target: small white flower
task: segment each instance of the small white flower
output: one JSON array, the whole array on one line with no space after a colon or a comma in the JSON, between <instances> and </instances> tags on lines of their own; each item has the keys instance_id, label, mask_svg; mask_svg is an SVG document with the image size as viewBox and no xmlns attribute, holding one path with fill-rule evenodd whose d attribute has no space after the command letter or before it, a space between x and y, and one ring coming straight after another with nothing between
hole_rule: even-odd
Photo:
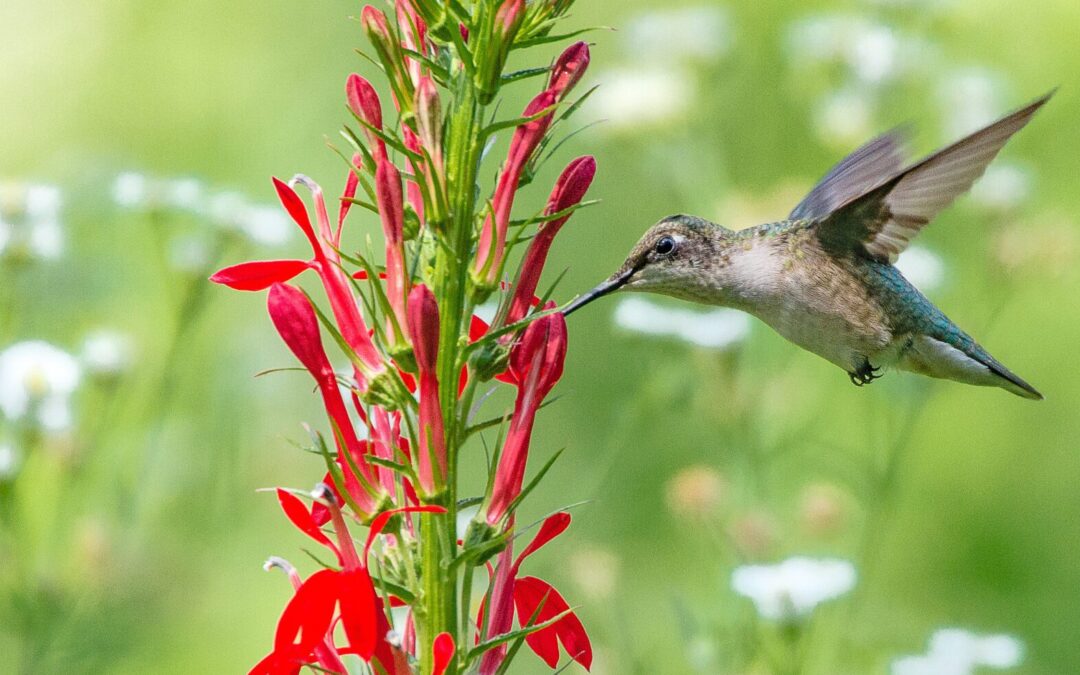
<instances>
[{"instance_id":1,"label":"small white flower","mask_svg":"<svg viewBox=\"0 0 1080 675\"><path fill-rule=\"evenodd\" d=\"M947 628L938 630L930 637L927 654L901 657L893 661L891 668L892 675L971 675L979 667L1005 669L1019 666L1023 659L1024 644L1013 636L1002 634L982 636L964 629Z\"/></svg>"},{"instance_id":2,"label":"small white flower","mask_svg":"<svg viewBox=\"0 0 1080 675\"><path fill-rule=\"evenodd\" d=\"M849 88L825 96L817 104L814 116L816 130L822 139L830 144L838 146L852 146L865 140L871 133L875 104L868 92L855 88Z\"/></svg>"},{"instance_id":3,"label":"small white flower","mask_svg":"<svg viewBox=\"0 0 1080 675\"><path fill-rule=\"evenodd\" d=\"M1031 191L1032 178L1030 172L1016 165L1007 163L998 163L990 165L983 177L976 182L971 191L972 199L985 208L997 211L1007 211L1015 208L1027 199Z\"/></svg>"},{"instance_id":4,"label":"small white flower","mask_svg":"<svg viewBox=\"0 0 1080 675\"><path fill-rule=\"evenodd\" d=\"M900 54L900 42L892 29L886 26L874 24L862 31L850 45L848 56L849 63L856 76L865 81L873 83L884 81L897 70Z\"/></svg>"},{"instance_id":5,"label":"small white flower","mask_svg":"<svg viewBox=\"0 0 1080 675\"><path fill-rule=\"evenodd\" d=\"M16 475L21 463L21 458L15 446L8 442L0 441L0 482L7 480Z\"/></svg>"},{"instance_id":6,"label":"small white flower","mask_svg":"<svg viewBox=\"0 0 1080 675\"><path fill-rule=\"evenodd\" d=\"M971 133L993 121L1000 115L1002 108L1002 93L1003 87L1000 76L988 70L972 68L953 71L945 75L939 85L939 97L944 115L944 131L949 139L957 138Z\"/></svg>"},{"instance_id":7,"label":"small white flower","mask_svg":"<svg viewBox=\"0 0 1080 675\"><path fill-rule=\"evenodd\" d=\"M45 221L57 221L60 217L62 202L61 193L58 187L50 185L31 185L27 187L25 207L27 217L32 221L38 222Z\"/></svg>"},{"instance_id":8,"label":"small white flower","mask_svg":"<svg viewBox=\"0 0 1080 675\"><path fill-rule=\"evenodd\" d=\"M77 360L69 354L47 343L39 341L28 341L15 344L0 353L0 411L10 420L18 420L30 414L34 415L38 423L47 431L63 431L72 425L70 398L77 388L81 378L81 369Z\"/></svg>"},{"instance_id":9,"label":"small white flower","mask_svg":"<svg viewBox=\"0 0 1080 675\"><path fill-rule=\"evenodd\" d=\"M31 253L36 257L43 260L55 260L62 255L64 247L64 231L59 222L54 220L33 221L30 226L28 247Z\"/></svg>"},{"instance_id":10,"label":"small white flower","mask_svg":"<svg viewBox=\"0 0 1080 675\"><path fill-rule=\"evenodd\" d=\"M598 117L605 119L610 123L606 126L617 130L660 123L680 116L686 112L692 104L695 94L694 84L685 73L678 69L656 66L643 69L621 69L599 74L596 80L602 84L591 99L592 109Z\"/></svg>"},{"instance_id":11,"label":"small white flower","mask_svg":"<svg viewBox=\"0 0 1080 675\"><path fill-rule=\"evenodd\" d=\"M744 313L729 309L717 309L706 312L701 312L684 309L665 307L642 298L632 297L621 301L615 309L614 321L620 328L655 336L669 336L677 338L697 346L715 349L726 349L746 338L750 328L750 320Z\"/></svg>"},{"instance_id":12,"label":"small white flower","mask_svg":"<svg viewBox=\"0 0 1080 675\"><path fill-rule=\"evenodd\" d=\"M100 330L87 335L83 342L80 357L89 372L101 375L113 375L123 372L131 365L132 355L132 341L129 335L110 330Z\"/></svg>"},{"instance_id":13,"label":"small white flower","mask_svg":"<svg viewBox=\"0 0 1080 675\"><path fill-rule=\"evenodd\" d=\"M124 208L139 208L144 206L148 199L149 191L148 180L146 176L133 172L125 172L118 175L112 185L112 197L115 203Z\"/></svg>"},{"instance_id":14,"label":"small white flower","mask_svg":"<svg viewBox=\"0 0 1080 675\"><path fill-rule=\"evenodd\" d=\"M287 215L278 207L256 205L246 207L241 213L237 224L238 228L253 242L260 245L273 246L282 245L288 241L292 225Z\"/></svg>"},{"instance_id":15,"label":"small white flower","mask_svg":"<svg viewBox=\"0 0 1080 675\"><path fill-rule=\"evenodd\" d=\"M204 188L199 180L192 178L178 178L166 182L164 186L164 200L166 204L174 208L185 210L197 211L202 206Z\"/></svg>"},{"instance_id":16,"label":"small white flower","mask_svg":"<svg viewBox=\"0 0 1080 675\"><path fill-rule=\"evenodd\" d=\"M761 617L772 620L792 620L807 616L822 602L840 597L851 591L857 581L855 567L848 561L836 559L814 559L803 557L793 557L775 565L752 565L740 566L734 570L731 581L733 590L752 600Z\"/></svg>"},{"instance_id":17,"label":"small white flower","mask_svg":"<svg viewBox=\"0 0 1080 675\"><path fill-rule=\"evenodd\" d=\"M928 249L915 245L907 248L899 257L895 265L912 285L924 292L929 292L940 286L944 279L945 273L945 265L939 256Z\"/></svg>"},{"instance_id":18,"label":"small white flower","mask_svg":"<svg viewBox=\"0 0 1080 675\"><path fill-rule=\"evenodd\" d=\"M11 225L6 222L0 216L0 255L2 255L8 243L11 239L13 229Z\"/></svg>"},{"instance_id":19,"label":"small white flower","mask_svg":"<svg viewBox=\"0 0 1080 675\"><path fill-rule=\"evenodd\" d=\"M624 42L627 50L637 62L674 61L684 59L710 60L720 57L729 50L733 41L730 23L727 13L715 6L700 6L650 12L640 15L630 22L624 33Z\"/></svg>"}]
</instances>

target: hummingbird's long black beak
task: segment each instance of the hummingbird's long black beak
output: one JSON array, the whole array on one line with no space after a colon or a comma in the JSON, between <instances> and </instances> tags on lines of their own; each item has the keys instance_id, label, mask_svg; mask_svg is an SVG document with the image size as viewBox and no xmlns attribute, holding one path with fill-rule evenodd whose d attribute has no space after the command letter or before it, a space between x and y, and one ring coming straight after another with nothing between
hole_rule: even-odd
<instances>
[{"instance_id":1,"label":"hummingbird's long black beak","mask_svg":"<svg viewBox=\"0 0 1080 675\"><path fill-rule=\"evenodd\" d=\"M632 268L610 278L581 296L570 304L562 313L564 316L568 316L579 309L597 299L613 292L617 290L627 283L631 277L637 270Z\"/></svg>"}]
</instances>

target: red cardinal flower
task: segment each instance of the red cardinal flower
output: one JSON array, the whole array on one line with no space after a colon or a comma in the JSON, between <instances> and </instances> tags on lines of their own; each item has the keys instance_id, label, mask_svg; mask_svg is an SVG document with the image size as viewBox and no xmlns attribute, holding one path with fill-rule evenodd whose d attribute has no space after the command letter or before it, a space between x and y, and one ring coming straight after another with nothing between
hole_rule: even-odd
<instances>
[{"instance_id":1,"label":"red cardinal flower","mask_svg":"<svg viewBox=\"0 0 1080 675\"><path fill-rule=\"evenodd\" d=\"M404 330L406 321L405 310L409 286L408 272L405 267L403 234L404 210L400 171L388 159L378 160L375 184L378 206L382 222L385 240L386 258L387 295L395 316L398 328Z\"/></svg>"},{"instance_id":2,"label":"red cardinal flower","mask_svg":"<svg viewBox=\"0 0 1080 675\"><path fill-rule=\"evenodd\" d=\"M486 218L480 236L474 274L479 281L493 287L505 252L506 238L515 194L526 164L550 127L553 113L549 113L539 118L518 126L512 139L507 159L500 174L493 201L493 213ZM532 117L553 106L557 98L548 90L535 97L525 110L522 117Z\"/></svg>"},{"instance_id":3,"label":"red cardinal flower","mask_svg":"<svg viewBox=\"0 0 1080 675\"><path fill-rule=\"evenodd\" d=\"M492 493L486 515L488 523L495 527L506 514L509 507L521 491L535 416L544 399L562 375L567 346L567 333L565 319L561 314L553 314L538 319L529 325L520 342L511 353L511 368L519 379L517 399L504 446L500 455Z\"/></svg>"},{"instance_id":4,"label":"red cardinal flower","mask_svg":"<svg viewBox=\"0 0 1080 675\"><path fill-rule=\"evenodd\" d=\"M519 277L515 285L506 323L512 324L524 318L534 297L553 240L572 213L543 224L531 242L523 260ZM595 176L596 164L594 157L587 156L576 159L569 164L559 178L548 202L544 215L551 216L578 205L583 199Z\"/></svg>"},{"instance_id":5,"label":"red cardinal flower","mask_svg":"<svg viewBox=\"0 0 1080 675\"><path fill-rule=\"evenodd\" d=\"M420 400L419 417L420 429L418 467L418 475L421 489L429 495L437 493L444 483L447 469L443 419L438 395L439 383L436 375L440 321L438 305L433 294L426 286L418 285L409 296L408 327L420 376Z\"/></svg>"},{"instance_id":6,"label":"red cardinal flower","mask_svg":"<svg viewBox=\"0 0 1080 675\"><path fill-rule=\"evenodd\" d=\"M592 655L591 643L582 623L560 594L547 582L531 576L519 577L519 571L524 560L566 530L572 519L568 513L558 513L547 518L530 544L513 560L510 545L500 554L494 574L491 596L492 612L488 622L487 640L509 632L512 627L512 616L515 608L519 626L538 625L562 616L550 626L525 636L527 645L553 669L558 666L560 642L571 658L587 669L591 669ZM480 675L491 675L502 665L506 651L503 646L485 653L480 668ZM482 603L477 625L482 625L485 608Z\"/></svg>"}]
</instances>

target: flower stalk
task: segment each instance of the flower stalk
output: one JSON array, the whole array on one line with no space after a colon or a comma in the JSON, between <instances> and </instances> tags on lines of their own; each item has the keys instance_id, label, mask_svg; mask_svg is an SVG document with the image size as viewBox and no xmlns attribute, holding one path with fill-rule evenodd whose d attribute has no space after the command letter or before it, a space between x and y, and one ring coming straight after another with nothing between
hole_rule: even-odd
<instances>
[{"instance_id":1,"label":"flower stalk","mask_svg":"<svg viewBox=\"0 0 1080 675\"><path fill-rule=\"evenodd\" d=\"M527 225L531 239L514 278L503 279L518 239L509 235L515 203L536 199L524 189L551 131L556 109L582 77L590 59L586 44L572 45L554 64L544 89L535 95L520 119L488 126L510 53L538 35L537 20L549 28L554 9L518 0L484 1L467 8L454 1L396 0L393 29L384 11L366 6L360 18L398 112L396 128L386 125L375 84L355 73L346 80L346 102L358 128L344 134L353 146L337 226L331 227L322 188L306 177L274 182L283 205L311 243L313 259L243 262L215 273L213 281L244 291L268 290L269 315L280 336L317 385L330 427L311 436L327 471L310 507L293 491L277 491L291 524L331 551L337 562L305 578L293 570L295 593L279 623L274 649L252 672L295 673L306 663L338 673L342 654L356 654L388 675L457 675L478 666L485 672L503 672L522 642L556 668L560 642L572 658L588 667L589 639L562 597L543 581L517 574L523 558L566 528L568 515L544 524L535 541L514 560L510 545L516 533L515 516L536 479L525 488L537 412L561 376L568 342L565 319L548 307L538 314L534 296L555 237L584 198L596 169L590 157L574 159L558 179L538 225ZM480 384L493 377L518 389L504 442L497 445L485 495L460 495L458 467L467 443L477 442L470 421ZM342 229L354 203L375 211L384 242L381 262L342 249ZM513 128L509 151L493 186L481 183L483 153L491 132ZM494 585L482 596L497 608L492 621L476 626L472 581L487 560L499 555ZM457 509L463 497L484 505L465 541L457 541ZM494 293L501 293L498 334L474 315L474 305ZM314 271L331 311L294 285ZM329 336L352 366L348 372L334 371L322 336ZM349 531L358 522L369 526L365 547L356 549ZM404 605L410 609L406 622L392 624L385 608ZM293 185L307 186L314 205L315 223ZM476 354L496 355L477 363Z\"/></svg>"}]
</instances>

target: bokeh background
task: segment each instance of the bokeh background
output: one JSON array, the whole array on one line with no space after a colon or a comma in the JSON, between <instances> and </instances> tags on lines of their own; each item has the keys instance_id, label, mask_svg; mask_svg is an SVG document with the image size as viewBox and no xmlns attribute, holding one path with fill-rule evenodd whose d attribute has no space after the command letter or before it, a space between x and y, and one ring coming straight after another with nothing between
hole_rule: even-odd
<instances>
[{"instance_id":1,"label":"bokeh background","mask_svg":"<svg viewBox=\"0 0 1080 675\"><path fill-rule=\"evenodd\" d=\"M593 152L601 169L592 193L605 201L578 214L557 240L550 268L569 269L556 295L565 300L611 273L644 228L670 212L692 212L734 228L782 218L829 165L873 134L911 120L916 153L926 152L1059 85L1057 97L1007 149L980 186L926 230L904 263L925 291L997 356L1048 395L1037 405L994 391L894 375L860 391L836 368L785 343L762 325L727 314L665 314L678 304L599 303L571 320L571 351L558 402L543 413L533 455L568 449L529 508L536 515L579 501L571 533L529 563L575 601L598 649L596 673L766 673L776 669L761 653L790 638L731 589L733 568L803 555L849 560L858 573L854 590L823 605L799 627L799 667L811 673L887 673L898 656L924 653L931 633L944 626L1012 636L1025 646L1015 673L1066 674L1080 669L1080 458L1076 343L1080 336L1078 91L1080 3L1066 0L1023 5L1003 0L730 1L698 4L580 1L572 23L615 27L595 32L590 83L603 85L584 112L601 123L569 141L557 158ZM342 91L347 73L371 68L352 51L362 43L355 2L41 0L0 5L0 347L11 363L38 364L0 383L0 668L5 672L239 672L265 653L289 588L259 566L272 553L312 566L264 486L310 486L321 474L318 461L296 450L301 421L322 419L307 382L287 374L252 377L291 361L266 320L262 298L209 287L204 278L217 266L250 258L301 256L304 245L275 210L268 176L305 172L336 192L345 174L328 147L346 117ZM45 401L20 417L17 390L28 383ZM508 89L507 111L528 99L530 83ZM551 165L530 194L538 207L557 166ZM546 62L553 54L542 51L517 56L522 66ZM378 227L353 214L357 241ZM544 672L523 660L518 672Z\"/></svg>"}]
</instances>

